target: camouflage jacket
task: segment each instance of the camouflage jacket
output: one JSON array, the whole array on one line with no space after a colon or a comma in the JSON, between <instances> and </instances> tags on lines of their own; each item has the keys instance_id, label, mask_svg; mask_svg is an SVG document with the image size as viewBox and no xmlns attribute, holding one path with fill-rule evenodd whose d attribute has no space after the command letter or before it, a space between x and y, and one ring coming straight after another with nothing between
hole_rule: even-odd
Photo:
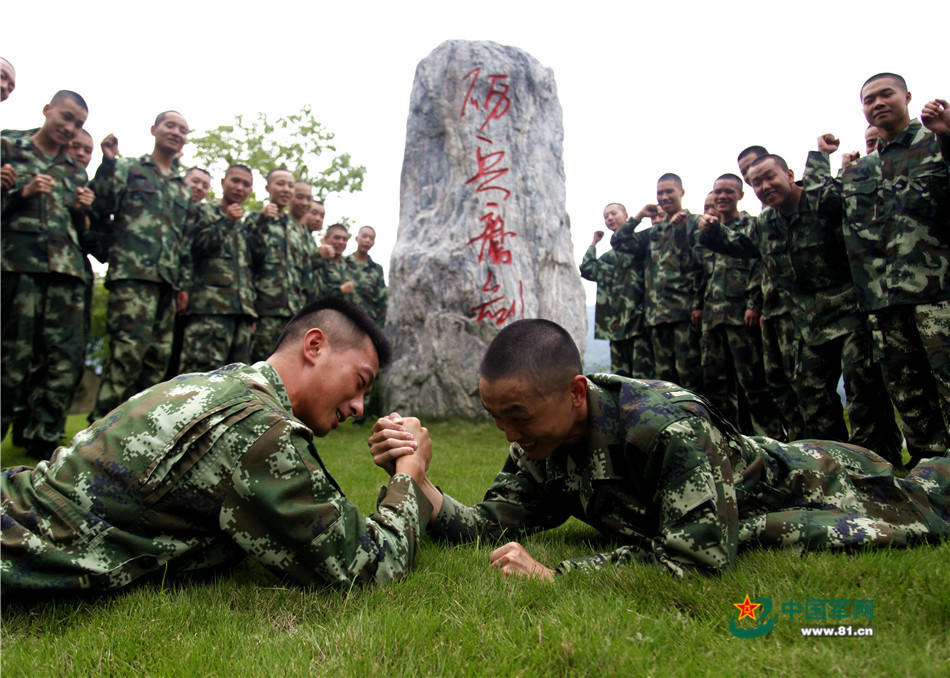
<instances>
[{"instance_id":1,"label":"camouflage jacket","mask_svg":"<svg viewBox=\"0 0 950 678\"><path fill-rule=\"evenodd\" d=\"M257 317L255 304L256 296L252 273L253 264L245 226L242 222L234 223L228 218L220 205L213 207L209 205L205 209L205 217L189 237L192 273L187 314L241 315Z\"/></svg>"},{"instance_id":2,"label":"camouflage jacket","mask_svg":"<svg viewBox=\"0 0 950 678\"><path fill-rule=\"evenodd\" d=\"M890 144L879 138L876 151L848 166L841 175L840 186L845 212L844 237L852 273L864 310L871 312L902 304L927 304L950 299L950 159L941 148L939 139L914 119Z\"/></svg>"},{"instance_id":3,"label":"camouflage jacket","mask_svg":"<svg viewBox=\"0 0 950 678\"><path fill-rule=\"evenodd\" d=\"M233 364L210 373L182 375L140 393L74 437L69 446L60 448L49 463L6 469L0 477L3 516L0 573L3 592L29 589L102 591L120 588L152 572L194 570L234 563L248 553L278 575L300 585L386 582L403 576L414 561L419 536L431 513L431 505L408 475L394 474L373 515L365 517L348 501L319 458L311 430L293 416L288 395L276 370L262 361L252 366Z\"/></svg>"},{"instance_id":4,"label":"camouflage jacket","mask_svg":"<svg viewBox=\"0 0 950 678\"><path fill-rule=\"evenodd\" d=\"M580 265L580 273L582 277L597 284L595 315L595 338L618 341L644 333L644 288L643 259L611 249L598 258L595 246L589 246Z\"/></svg>"},{"instance_id":5,"label":"camouflage jacket","mask_svg":"<svg viewBox=\"0 0 950 678\"><path fill-rule=\"evenodd\" d=\"M149 154L138 158L103 159L91 184L96 197L91 210L92 229L103 242L99 251L108 253L108 269L106 284L118 280L137 280L164 283L176 289L188 289L189 266L182 266L183 258L187 261L185 237L190 228L189 220L193 218L190 194L175 163L171 174L164 174Z\"/></svg>"},{"instance_id":6,"label":"camouflage jacket","mask_svg":"<svg viewBox=\"0 0 950 678\"><path fill-rule=\"evenodd\" d=\"M808 157L802 185L803 191L798 205L788 214L768 207L759 215L748 234L729 232L715 226L700 235L700 242L711 249L743 257L761 257L772 280L781 293L804 340L810 345L819 345L860 328L866 323L858 305L858 296L848 268L841 227L842 211L840 195L835 187L826 155L812 151Z\"/></svg>"},{"instance_id":7,"label":"camouflage jacket","mask_svg":"<svg viewBox=\"0 0 950 678\"><path fill-rule=\"evenodd\" d=\"M87 177L84 169L63 149L54 157L46 155L33 142L30 131L4 132L0 140L2 164L11 164L18 171L15 187L2 192L2 257L0 263L3 272L63 274L89 282L87 263L82 249L86 231L84 212L73 209L78 188L87 185ZM24 198L21 190L38 174L48 174L54 181L52 192Z\"/></svg>"},{"instance_id":8,"label":"camouflage jacket","mask_svg":"<svg viewBox=\"0 0 950 678\"><path fill-rule=\"evenodd\" d=\"M350 270L344 258L338 260L334 258L324 259L317 254L317 260L319 265L315 268L316 274L319 281L318 286L322 295L328 297L343 297L343 293L340 289L341 285L350 280Z\"/></svg>"},{"instance_id":9,"label":"camouflage jacket","mask_svg":"<svg viewBox=\"0 0 950 678\"><path fill-rule=\"evenodd\" d=\"M703 311L702 324L704 331L723 325L743 326L746 310L759 310L761 303L761 291L759 267L756 261L717 252L709 252L709 256L704 256L703 298L702 307ZM748 234L754 221L754 217L742 211L736 218L722 225L722 229L727 231Z\"/></svg>"},{"instance_id":10,"label":"camouflage jacket","mask_svg":"<svg viewBox=\"0 0 950 678\"><path fill-rule=\"evenodd\" d=\"M688 214L686 221L674 226L667 219L643 231L635 232L638 222L632 218L611 237L611 245L614 249L645 258L645 316L647 327L667 323L689 322L692 310L702 308L701 286L703 278L702 253L696 239L698 220L696 215Z\"/></svg>"},{"instance_id":11,"label":"camouflage jacket","mask_svg":"<svg viewBox=\"0 0 950 678\"><path fill-rule=\"evenodd\" d=\"M314 278L312 248L304 241L311 236L297 225L286 212L270 219L265 218L262 212L255 212L248 216L245 222L253 260L255 264L253 272L258 316L290 318L310 301Z\"/></svg>"},{"instance_id":12,"label":"camouflage jacket","mask_svg":"<svg viewBox=\"0 0 950 678\"><path fill-rule=\"evenodd\" d=\"M382 267L371 258L364 264L356 260L355 253L343 258L349 270L349 279L354 282L355 292L352 301L368 313L373 320L381 327L385 324L387 305L387 291Z\"/></svg>"},{"instance_id":13,"label":"camouflage jacket","mask_svg":"<svg viewBox=\"0 0 950 678\"><path fill-rule=\"evenodd\" d=\"M608 563L647 562L680 574L711 572L732 566L741 547L852 548L866 544L895 545L950 537L950 524L944 512L933 509L950 501L950 458L933 458L929 467L920 466L905 480L894 478L890 465L876 455L857 447L822 440L785 444L763 437L743 437L698 395L667 382L635 380L604 374L588 376L588 435L586 444L558 448L547 460L533 461L513 442L506 462L481 503L469 508L446 494L430 534L451 542L516 538L560 525L572 516L596 528L603 535L621 544L617 549L564 561L556 567L559 574L574 569L597 569Z\"/></svg>"}]
</instances>

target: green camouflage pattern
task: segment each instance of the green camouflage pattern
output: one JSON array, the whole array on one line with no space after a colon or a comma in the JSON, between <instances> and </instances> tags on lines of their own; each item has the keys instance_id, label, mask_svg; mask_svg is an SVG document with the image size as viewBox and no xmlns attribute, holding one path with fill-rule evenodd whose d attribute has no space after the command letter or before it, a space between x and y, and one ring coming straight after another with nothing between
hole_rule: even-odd
<instances>
[{"instance_id":1,"label":"green camouflage pattern","mask_svg":"<svg viewBox=\"0 0 950 678\"><path fill-rule=\"evenodd\" d=\"M653 372L656 379L682 384L700 393L703 388L703 378L700 342L700 331L689 322L661 324L650 328L650 332L654 362Z\"/></svg>"},{"instance_id":2,"label":"green camouflage pattern","mask_svg":"<svg viewBox=\"0 0 950 678\"><path fill-rule=\"evenodd\" d=\"M307 304L314 286L312 249L304 239L311 239L310 235L285 212L273 218L266 218L262 211L252 213L246 220L248 238L253 264L253 277L256 294L257 315L262 318L268 316L288 319Z\"/></svg>"},{"instance_id":3,"label":"green camouflage pattern","mask_svg":"<svg viewBox=\"0 0 950 678\"><path fill-rule=\"evenodd\" d=\"M611 375L589 376L587 444L560 448L544 461L530 460L516 443L511 445L509 456L481 503L469 508L447 495L429 533L452 542L520 537L560 525L572 515L621 545L616 550L570 559L557 565L557 573L631 562L650 563L678 575L717 572L733 566L741 549L764 546L803 550L852 550L870 546L904 546L950 538L950 459L941 456L920 464L904 479L894 476L892 467L875 453L847 444L824 441L800 441L788 444L765 438L744 437L715 413L702 397L668 383L629 380Z\"/></svg>"},{"instance_id":4,"label":"green camouflage pattern","mask_svg":"<svg viewBox=\"0 0 950 678\"><path fill-rule=\"evenodd\" d=\"M763 364L767 386L785 423L785 434L781 439L785 441L799 440L804 438L804 422L796 393L792 385L794 379L795 365L798 355L799 333L791 316L788 312L777 313L767 318L763 309L762 336ZM763 277L763 292L765 292L765 277Z\"/></svg>"},{"instance_id":5,"label":"green camouflage pattern","mask_svg":"<svg viewBox=\"0 0 950 678\"><path fill-rule=\"evenodd\" d=\"M104 366L94 408L89 420L101 417L134 394L163 380L171 357L174 333L175 307L175 291L166 284L137 280L117 280L112 282L108 296L106 321L110 344L110 352Z\"/></svg>"},{"instance_id":6,"label":"green camouflage pattern","mask_svg":"<svg viewBox=\"0 0 950 678\"><path fill-rule=\"evenodd\" d=\"M940 396L948 425L950 425L950 302L946 301L934 304L921 304L916 306L914 310L916 323Z\"/></svg>"},{"instance_id":7,"label":"green camouflage pattern","mask_svg":"<svg viewBox=\"0 0 950 678\"><path fill-rule=\"evenodd\" d=\"M2 250L0 265L2 272L14 272L38 274L58 274L87 280L86 262L80 239L85 230L85 212L73 209L78 189L87 185L87 176L84 169L62 148L55 156L48 156L35 145L28 131L13 133L5 130L0 138L0 162L13 165L17 173L16 184L8 190L3 190L1 214ZM46 174L54 180L52 192L24 198L21 190L38 174Z\"/></svg>"},{"instance_id":8,"label":"green camouflage pattern","mask_svg":"<svg viewBox=\"0 0 950 678\"><path fill-rule=\"evenodd\" d=\"M163 283L175 289L188 289L189 266L182 266L183 260L187 262L185 236L190 228L189 223L195 217L191 212L190 192L184 183L176 160L170 174L163 173L150 154L137 158L104 159L90 185L96 197L91 209L92 229L101 242L96 257L108 253L107 287L119 280L134 280Z\"/></svg>"},{"instance_id":9,"label":"green camouflage pattern","mask_svg":"<svg viewBox=\"0 0 950 678\"><path fill-rule=\"evenodd\" d=\"M282 317L278 316L264 315L257 320L251 343L251 360L255 362L267 359L273 352L276 346L276 342L287 323L291 320L292 316Z\"/></svg>"},{"instance_id":10,"label":"green camouflage pattern","mask_svg":"<svg viewBox=\"0 0 950 678\"><path fill-rule=\"evenodd\" d=\"M387 290L382 267L369 256L369 260L363 264L357 261L354 253L343 258L349 269L349 279L354 282L355 291L351 301L368 313L373 320L381 327L385 325L387 306Z\"/></svg>"},{"instance_id":11,"label":"green camouflage pattern","mask_svg":"<svg viewBox=\"0 0 950 678\"><path fill-rule=\"evenodd\" d=\"M840 187L845 213L844 237L852 274L865 310L871 312L901 304L933 303L950 299L950 191L950 158L942 152L938 138L915 119L889 143L879 138L877 150L849 165L841 175Z\"/></svg>"},{"instance_id":12,"label":"green camouflage pattern","mask_svg":"<svg viewBox=\"0 0 950 678\"><path fill-rule=\"evenodd\" d=\"M723 324L735 326L744 325L745 310L758 310L761 289L757 263L753 260L731 256L717 252L704 253L703 259L704 265L702 308L702 329L704 333ZM723 230L730 232L749 233L755 218L745 212L741 212L735 219L720 225Z\"/></svg>"},{"instance_id":13,"label":"green camouflage pattern","mask_svg":"<svg viewBox=\"0 0 950 678\"><path fill-rule=\"evenodd\" d=\"M21 437L28 448L33 443L59 443L64 433L66 414L84 369L86 288L85 282L72 276L3 272L0 286L2 322L0 389L0 408L2 412L2 434L14 423L16 437Z\"/></svg>"},{"instance_id":14,"label":"green camouflage pattern","mask_svg":"<svg viewBox=\"0 0 950 678\"><path fill-rule=\"evenodd\" d=\"M343 297L344 295L340 288L344 283L350 280L350 272L343 257L324 259L321 256L317 261L316 275L319 281L319 288L323 296L328 297Z\"/></svg>"},{"instance_id":15,"label":"green camouflage pattern","mask_svg":"<svg viewBox=\"0 0 950 678\"><path fill-rule=\"evenodd\" d=\"M596 246L589 246L580 265L581 277L597 284L595 312L595 338L613 341L621 341L643 333L645 326L643 307L644 293L643 259L612 249L597 258ZM625 364L629 369L628 360ZM619 368L614 366L614 372Z\"/></svg>"},{"instance_id":16,"label":"green camouflage pattern","mask_svg":"<svg viewBox=\"0 0 950 678\"><path fill-rule=\"evenodd\" d=\"M293 415L287 392L277 372L265 362L251 366L233 365L208 374L182 375L137 395L108 416L76 435L67 447L60 448L49 463L6 469L0 477L2 504L2 560L0 572L3 593L30 591L107 591L121 588L153 572L174 573L231 564L248 554L292 584L342 586L388 582L403 577L415 560L419 538L433 508L409 476L395 473L372 515L364 517L342 492L317 455L313 433Z\"/></svg>"},{"instance_id":17,"label":"green camouflage pattern","mask_svg":"<svg viewBox=\"0 0 950 678\"><path fill-rule=\"evenodd\" d=\"M183 373L211 371L225 365L238 362L245 363L249 362L253 320L249 315L186 315L179 372Z\"/></svg>"}]
</instances>

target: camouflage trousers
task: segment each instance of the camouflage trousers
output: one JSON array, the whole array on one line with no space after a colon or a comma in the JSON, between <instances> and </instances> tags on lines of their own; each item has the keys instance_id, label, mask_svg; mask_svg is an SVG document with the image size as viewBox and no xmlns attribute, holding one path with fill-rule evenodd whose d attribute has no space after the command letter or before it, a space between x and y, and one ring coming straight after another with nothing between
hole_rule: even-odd
<instances>
[{"instance_id":1,"label":"camouflage trousers","mask_svg":"<svg viewBox=\"0 0 950 678\"><path fill-rule=\"evenodd\" d=\"M773 437L784 435L784 421L766 384L762 359L761 338L758 328L753 329L745 326L721 324L713 328L704 329L701 339L703 378L705 394L732 423L739 423L739 391L745 396L743 400L753 423L753 430L742 432Z\"/></svg>"},{"instance_id":2,"label":"camouflage trousers","mask_svg":"<svg viewBox=\"0 0 950 678\"><path fill-rule=\"evenodd\" d=\"M611 368L612 373L624 376L638 378L652 378L653 364L652 346L649 337L645 332L622 340L610 340Z\"/></svg>"},{"instance_id":3,"label":"camouflage trousers","mask_svg":"<svg viewBox=\"0 0 950 678\"><path fill-rule=\"evenodd\" d=\"M703 392L701 359L700 352L700 332L688 321L676 323L664 323L650 328L654 362L654 378L674 383L694 391Z\"/></svg>"},{"instance_id":4,"label":"camouflage trousers","mask_svg":"<svg viewBox=\"0 0 950 678\"><path fill-rule=\"evenodd\" d=\"M785 440L798 440L804 438L804 422L796 393L792 385L796 361L799 334L789 313L783 313L765 320L762 325L763 364L766 384L785 423Z\"/></svg>"},{"instance_id":5,"label":"camouflage trousers","mask_svg":"<svg viewBox=\"0 0 950 678\"><path fill-rule=\"evenodd\" d=\"M799 355L794 380L804 420L806 438L847 441L873 451L898 468L902 467L902 439L896 423L892 407L878 369L871 361L869 334L862 328L818 345L808 345L802 340L799 344ZM851 432L849 437L837 388L839 376L843 376Z\"/></svg>"},{"instance_id":6,"label":"camouflage trousers","mask_svg":"<svg viewBox=\"0 0 950 678\"><path fill-rule=\"evenodd\" d=\"M923 312L924 318L933 306L897 306L869 315L875 360L880 366L885 386L900 416L902 428L912 460L937 454L946 454L950 445L950 437L943 411L948 411L946 402L941 404L940 391L928 354L929 345L925 344L919 328L918 314ZM924 321L929 343L933 343L940 333L938 321ZM934 360L939 367L940 352L938 348ZM944 355L950 349L946 344L942 349Z\"/></svg>"},{"instance_id":7,"label":"camouflage trousers","mask_svg":"<svg viewBox=\"0 0 950 678\"><path fill-rule=\"evenodd\" d=\"M163 380L171 354L174 328L176 292L167 284L136 280L111 281L109 288L106 320L110 352L104 367L94 409L90 416L90 421L100 418L133 395Z\"/></svg>"},{"instance_id":8,"label":"camouflage trousers","mask_svg":"<svg viewBox=\"0 0 950 678\"><path fill-rule=\"evenodd\" d=\"M950 301L944 301L936 304L920 305L915 306L915 320L942 403L942 409L945 415L945 422L950 428Z\"/></svg>"},{"instance_id":9,"label":"camouflage trousers","mask_svg":"<svg viewBox=\"0 0 950 678\"><path fill-rule=\"evenodd\" d=\"M292 316L285 317L263 316L258 319L251 346L251 363L266 360L272 353L276 345L277 340Z\"/></svg>"},{"instance_id":10,"label":"camouflage trousers","mask_svg":"<svg viewBox=\"0 0 950 678\"><path fill-rule=\"evenodd\" d=\"M197 314L186 317L181 360L180 373L211 371L225 365L236 362L249 363L250 347L254 319L245 315L225 315Z\"/></svg>"},{"instance_id":11,"label":"camouflage trousers","mask_svg":"<svg viewBox=\"0 0 950 678\"><path fill-rule=\"evenodd\" d=\"M83 373L85 349L86 285L82 280L69 276L53 274L2 273L2 326L0 344L2 375L0 379L0 409L2 413L2 434L13 423L17 437L28 445L31 441L58 444L64 433L66 413Z\"/></svg>"}]
</instances>

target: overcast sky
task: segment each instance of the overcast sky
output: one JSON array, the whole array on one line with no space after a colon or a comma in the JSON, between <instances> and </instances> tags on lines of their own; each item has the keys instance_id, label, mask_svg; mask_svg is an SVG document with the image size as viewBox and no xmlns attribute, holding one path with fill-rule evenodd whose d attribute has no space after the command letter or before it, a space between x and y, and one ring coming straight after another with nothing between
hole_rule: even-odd
<instances>
[{"instance_id":1,"label":"overcast sky","mask_svg":"<svg viewBox=\"0 0 950 678\"><path fill-rule=\"evenodd\" d=\"M3 11L4 34L0 50L17 68L17 90L0 107L0 125L13 129L40 125L42 107L57 88L75 89L85 97L91 109L86 126L97 142L110 131L118 136L123 155L140 155L152 149L149 127L159 110L179 109L197 132L230 122L236 113L285 115L309 103L320 121L337 134L336 145L368 169L361 194L328 197L327 225L344 215L378 230L374 256L387 269L398 226L400 177L409 99L416 64L447 39L490 40L524 49L554 71L564 120L564 160L574 249L578 264L608 201L621 201L633 212L654 199L656 177L669 170L684 178L686 206L697 212L716 175L735 171L735 156L741 148L756 142L785 157L798 174L819 133L838 133L844 150L863 149L864 120L858 98L860 84L872 73L891 70L906 76L912 96L912 115L933 97L950 98L950 55L944 38L950 15L947 2L670 2L644 3L487 1L482 3L420 2L201 3L53 2L7 2ZM760 205L749 190L740 206L756 214ZM100 159L98 148L89 171L91 177Z\"/></svg>"}]
</instances>

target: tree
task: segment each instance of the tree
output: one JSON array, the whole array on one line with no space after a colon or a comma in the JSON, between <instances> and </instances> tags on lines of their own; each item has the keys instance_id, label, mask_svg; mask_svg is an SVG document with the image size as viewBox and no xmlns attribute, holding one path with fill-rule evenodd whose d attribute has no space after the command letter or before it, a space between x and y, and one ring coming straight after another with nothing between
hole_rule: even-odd
<instances>
[{"instance_id":1,"label":"tree","mask_svg":"<svg viewBox=\"0 0 950 678\"><path fill-rule=\"evenodd\" d=\"M291 171L298 180L306 181L312 185L315 199L322 200L331 193L356 192L361 191L365 167L352 165L350 153L338 153L333 141L336 135L314 118L309 105L305 105L299 113L272 119L265 113L259 113L255 116L236 115L233 124L222 125L190 140L191 152L197 164L221 176L231 164L244 164L264 177L273 169L284 167ZM245 207L249 210L260 209L264 204L252 193ZM324 156L331 154L328 165Z\"/></svg>"}]
</instances>

